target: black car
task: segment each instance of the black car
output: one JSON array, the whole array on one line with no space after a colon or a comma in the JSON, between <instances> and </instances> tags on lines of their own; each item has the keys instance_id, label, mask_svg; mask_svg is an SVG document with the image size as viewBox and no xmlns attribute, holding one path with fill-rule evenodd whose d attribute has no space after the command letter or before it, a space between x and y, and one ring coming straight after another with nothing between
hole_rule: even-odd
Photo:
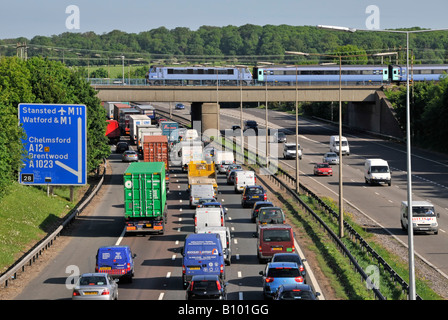
<instances>
[{"instance_id":1,"label":"black car","mask_svg":"<svg viewBox=\"0 0 448 320\"><path fill-rule=\"evenodd\" d=\"M295 262L299 267L299 269L304 280L304 283L306 283L306 271L303 262L306 259L301 259L301 257L296 253L275 253L272 259L272 262Z\"/></svg>"},{"instance_id":2,"label":"black car","mask_svg":"<svg viewBox=\"0 0 448 320\"><path fill-rule=\"evenodd\" d=\"M308 285L304 284L286 284L280 286L275 293L273 297L274 300L317 300L317 298L321 294L318 292L313 292L312 288Z\"/></svg>"},{"instance_id":3,"label":"black car","mask_svg":"<svg viewBox=\"0 0 448 320\"><path fill-rule=\"evenodd\" d=\"M272 207L274 206L272 202L268 201L258 201L256 202L255 202L253 207L252 209L252 213L251 218L252 222L256 222L256 218L258 217L258 212L260 208L265 207Z\"/></svg>"},{"instance_id":4,"label":"black car","mask_svg":"<svg viewBox=\"0 0 448 320\"><path fill-rule=\"evenodd\" d=\"M129 144L126 142L118 142L116 146L116 152L119 153L123 153L125 151L129 150Z\"/></svg>"},{"instance_id":5,"label":"black car","mask_svg":"<svg viewBox=\"0 0 448 320\"><path fill-rule=\"evenodd\" d=\"M246 120L244 123L244 131L249 130L247 129L251 129L255 131L255 133L258 132L258 125L256 121L252 120Z\"/></svg>"},{"instance_id":6,"label":"black car","mask_svg":"<svg viewBox=\"0 0 448 320\"><path fill-rule=\"evenodd\" d=\"M255 185L251 186L246 186L243 191L242 196L242 208L246 207L253 206L255 202L260 201L266 201L267 199L267 194L263 187L258 185Z\"/></svg>"},{"instance_id":7,"label":"black car","mask_svg":"<svg viewBox=\"0 0 448 320\"><path fill-rule=\"evenodd\" d=\"M198 276L193 276L186 291L186 300L227 300L226 284L220 279L218 275L196 275Z\"/></svg>"}]
</instances>

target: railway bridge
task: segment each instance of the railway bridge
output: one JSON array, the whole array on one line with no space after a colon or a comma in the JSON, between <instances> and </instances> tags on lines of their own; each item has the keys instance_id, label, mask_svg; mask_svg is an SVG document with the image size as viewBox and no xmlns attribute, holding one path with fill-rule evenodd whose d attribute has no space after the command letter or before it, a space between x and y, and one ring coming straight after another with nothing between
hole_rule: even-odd
<instances>
[{"instance_id":1,"label":"railway bridge","mask_svg":"<svg viewBox=\"0 0 448 320\"><path fill-rule=\"evenodd\" d=\"M348 102L348 107L345 113L344 120L345 125L395 137L402 137L402 132L395 117L390 105L383 92L383 86L375 85L343 85L340 90L339 85L289 86L200 86L157 86L135 85L91 85L98 92L97 96L103 101L167 102L190 102L192 107L192 121L198 120L202 121L202 130L219 128L219 105L223 102L258 102L262 103L269 102L324 102L339 101L339 94L342 102Z\"/></svg>"}]
</instances>

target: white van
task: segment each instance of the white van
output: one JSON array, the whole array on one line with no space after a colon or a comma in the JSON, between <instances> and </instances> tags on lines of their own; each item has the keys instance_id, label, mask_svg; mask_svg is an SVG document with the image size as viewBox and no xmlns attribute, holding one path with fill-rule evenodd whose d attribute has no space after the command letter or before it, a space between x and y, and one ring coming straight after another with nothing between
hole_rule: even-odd
<instances>
[{"instance_id":1,"label":"white van","mask_svg":"<svg viewBox=\"0 0 448 320\"><path fill-rule=\"evenodd\" d=\"M374 184L387 183L390 187L391 183L391 172L387 161L382 159L368 159L365 161L364 172L365 182L368 184Z\"/></svg>"},{"instance_id":2,"label":"white van","mask_svg":"<svg viewBox=\"0 0 448 320\"><path fill-rule=\"evenodd\" d=\"M434 206L430 202L426 201L412 201L412 220L413 230L417 232L434 232L434 234L438 234L438 223L436 219L440 217L440 214L435 212ZM401 206L400 221L401 219L401 226L403 230L407 230L409 225L408 216L408 205L407 201L402 201Z\"/></svg>"},{"instance_id":3,"label":"white van","mask_svg":"<svg viewBox=\"0 0 448 320\"><path fill-rule=\"evenodd\" d=\"M235 174L235 178L234 182L235 190L236 193L242 193L244 189L245 186L251 186L256 184L256 180L255 173L254 171L243 170L241 171L236 171Z\"/></svg>"},{"instance_id":4,"label":"white van","mask_svg":"<svg viewBox=\"0 0 448 320\"><path fill-rule=\"evenodd\" d=\"M197 233L212 233L219 234L223 248L224 258L226 265L230 265L231 263L231 246L230 248L231 242L230 229L227 227L222 226L224 227L206 227L198 228Z\"/></svg>"},{"instance_id":5,"label":"white van","mask_svg":"<svg viewBox=\"0 0 448 320\"><path fill-rule=\"evenodd\" d=\"M190 187L190 207L196 207L198 204L200 199L205 199L203 198L209 199L216 198L216 191L213 185L214 184L192 184Z\"/></svg>"},{"instance_id":6,"label":"white van","mask_svg":"<svg viewBox=\"0 0 448 320\"><path fill-rule=\"evenodd\" d=\"M211 207L200 207L196 208L195 215L195 228L194 232L197 233L199 229L206 227L223 227L225 224L225 219L224 212L221 208Z\"/></svg>"},{"instance_id":7,"label":"white van","mask_svg":"<svg viewBox=\"0 0 448 320\"><path fill-rule=\"evenodd\" d=\"M333 135L331 136L330 137L330 151L333 152L337 153L339 156L339 135ZM342 155L349 155L350 153L350 149L348 141L346 137L342 136L341 138L342 150Z\"/></svg>"},{"instance_id":8,"label":"white van","mask_svg":"<svg viewBox=\"0 0 448 320\"><path fill-rule=\"evenodd\" d=\"M214 156L214 160L216 168L216 170L220 173L225 173L227 169L228 165L232 164L235 161L233 152L231 151L215 151Z\"/></svg>"}]
</instances>

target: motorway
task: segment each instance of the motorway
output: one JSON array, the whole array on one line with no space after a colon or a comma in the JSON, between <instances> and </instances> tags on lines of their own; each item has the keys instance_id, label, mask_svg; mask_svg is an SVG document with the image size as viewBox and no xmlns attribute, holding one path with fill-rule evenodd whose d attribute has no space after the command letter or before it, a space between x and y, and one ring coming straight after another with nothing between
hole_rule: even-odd
<instances>
[{"instance_id":1,"label":"motorway","mask_svg":"<svg viewBox=\"0 0 448 320\"><path fill-rule=\"evenodd\" d=\"M120 284L119 299L134 300L183 300L185 296L181 281L181 257L180 252L185 236L194 230L193 211L188 205L187 175L176 168L171 172L170 191L168 195L168 222L165 235L121 237L123 229L123 205L122 174L128 165L121 162L121 156L113 153L109 160L112 171L108 176L99 197L89 212L80 216L69 232L67 243L28 284L16 298L24 300L43 299L70 299L71 293L69 281L73 275L94 270L96 249L100 246L119 243L130 246L137 255L134 282ZM344 194L347 210L352 207L368 216L404 243L407 244L407 234L401 230L399 218L400 202L406 199L406 175L405 146L360 134L343 133L349 139L351 155L343 158ZM227 225L232 228L233 239L232 246L233 256L232 265L226 267L228 287L228 298L232 300L262 300L261 277L258 273L265 267L257 262L256 251L255 225L250 222L250 209L242 209L240 203L241 196L233 192L232 186L226 186L223 175L219 175L219 198L228 209ZM414 200L430 200L440 214L438 235L415 235L414 244L416 252L431 263L442 272L448 274L447 238L448 224L448 157L414 149L412 159ZM313 177L312 172L313 164L321 161L322 155L328 151L329 135L338 133L334 127L301 118L299 123L300 141L304 155L300 163L301 182L320 195L338 199L338 170L336 165L333 177ZM378 157L388 160L393 170L392 186L365 186L362 170L365 158ZM270 127L289 130L288 142L295 142L294 132L295 116L270 110L269 115ZM229 128L234 124L239 124L239 109L221 109L221 130ZM265 110L261 109L245 109L244 118L257 120L263 126ZM296 160L287 160L281 165L285 169L290 168L292 174ZM172 111L188 116L188 108L181 111Z\"/></svg>"}]
</instances>

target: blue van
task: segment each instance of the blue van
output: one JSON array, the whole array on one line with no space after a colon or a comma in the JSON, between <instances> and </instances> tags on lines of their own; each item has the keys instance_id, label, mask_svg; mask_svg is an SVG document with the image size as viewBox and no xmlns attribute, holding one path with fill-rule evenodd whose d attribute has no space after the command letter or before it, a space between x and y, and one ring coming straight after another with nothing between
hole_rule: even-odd
<instances>
[{"instance_id":1,"label":"blue van","mask_svg":"<svg viewBox=\"0 0 448 320\"><path fill-rule=\"evenodd\" d=\"M95 272L105 273L109 274L113 278L124 278L130 282L131 282L134 275L134 259L136 255L132 253L129 246L103 246L98 249L96 257L96 263Z\"/></svg>"},{"instance_id":2,"label":"blue van","mask_svg":"<svg viewBox=\"0 0 448 320\"><path fill-rule=\"evenodd\" d=\"M205 234L190 234L186 237L182 254L183 258L182 269L182 280L184 289L187 288L193 276L200 275L218 275L223 281L225 278L225 264L222 245L219 234L213 233L209 233Z\"/></svg>"}]
</instances>

